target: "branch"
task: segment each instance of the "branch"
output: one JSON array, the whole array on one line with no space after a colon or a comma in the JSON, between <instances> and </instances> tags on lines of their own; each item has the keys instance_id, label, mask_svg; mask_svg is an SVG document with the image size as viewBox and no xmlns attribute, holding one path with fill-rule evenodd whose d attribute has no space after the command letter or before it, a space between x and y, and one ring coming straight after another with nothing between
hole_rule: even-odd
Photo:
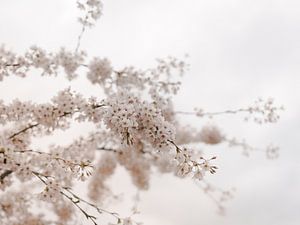
<instances>
[{"instance_id":1,"label":"branch","mask_svg":"<svg viewBox=\"0 0 300 225\"><path fill-rule=\"evenodd\" d=\"M81 202L86 204L96 209L99 214L105 213L114 217L118 220L118 223L122 221L122 219L119 215L118 213L112 212L109 211L98 207L98 206L83 199L77 195L72 192L70 187L60 187L64 190L58 192L72 202L85 216L87 219L92 221L94 225L97 225L96 219L98 218L92 215L91 215L83 209L80 205ZM38 172L32 171L32 172L43 184L47 186L48 185L46 181L43 179L48 179L49 177ZM64 192L64 191L68 192L68 194ZM71 196L67 195L70 194Z\"/></svg>"},{"instance_id":2,"label":"branch","mask_svg":"<svg viewBox=\"0 0 300 225\"><path fill-rule=\"evenodd\" d=\"M6 170L5 172L0 175L0 183L2 183L5 177L9 176L12 172L13 174L13 171L11 170Z\"/></svg>"},{"instance_id":3,"label":"branch","mask_svg":"<svg viewBox=\"0 0 300 225\"><path fill-rule=\"evenodd\" d=\"M39 124L40 123L36 123L34 124L30 124L30 125L15 133L8 138L11 139L12 139L16 136L20 135L21 133L25 133L26 131L38 126Z\"/></svg>"},{"instance_id":4,"label":"branch","mask_svg":"<svg viewBox=\"0 0 300 225\"><path fill-rule=\"evenodd\" d=\"M86 16L82 25L82 28L80 34L78 36L77 42L75 50L75 53L77 53L79 49L81 42L81 40L86 29L86 23L88 19L88 16Z\"/></svg>"},{"instance_id":5,"label":"branch","mask_svg":"<svg viewBox=\"0 0 300 225\"><path fill-rule=\"evenodd\" d=\"M9 139L12 139L17 136L21 134L27 132L25 131L31 130L31 129L40 125L40 123L36 122L38 123L30 124L26 127L15 133L10 136ZM81 111L78 110L76 110L72 112L65 112L57 118L62 118L68 115L70 115ZM95 105L94 104L93 109L99 108L106 105L102 104L99 104L101 105Z\"/></svg>"},{"instance_id":6,"label":"branch","mask_svg":"<svg viewBox=\"0 0 300 225\"><path fill-rule=\"evenodd\" d=\"M189 115L193 115L201 117L208 116L210 117L211 116L227 114L236 114L240 112L249 112L249 110L247 109L239 109L235 110L229 110L214 112L204 112L201 110L193 112L177 111L173 113L176 114L180 114Z\"/></svg>"}]
</instances>

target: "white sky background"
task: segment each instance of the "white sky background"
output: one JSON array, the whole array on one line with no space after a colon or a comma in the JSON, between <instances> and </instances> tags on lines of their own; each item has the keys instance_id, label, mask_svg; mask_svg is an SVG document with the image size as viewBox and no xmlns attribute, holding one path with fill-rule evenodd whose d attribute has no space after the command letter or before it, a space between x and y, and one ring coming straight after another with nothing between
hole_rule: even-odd
<instances>
[{"instance_id":1,"label":"white sky background","mask_svg":"<svg viewBox=\"0 0 300 225\"><path fill-rule=\"evenodd\" d=\"M106 0L104 4L104 14L95 28L87 32L83 37L82 48L88 50L90 56L109 57L115 66L135 65L144 68L153 64L155 58L170 55L182 57L187 52L190 56L191 69L184 79L182 90L177 98L177 109L191 111L195 105L211 111L216 111L247 106L258 97L274 97L278 104L284 104L286 110L278 124L260 126L250 123L242 123L242 116L227 116L221 117L215 121L229 137L245 138L255 146L265 146L271 142L281 147L281 157L275 161L266 160L263 154L255 153L249 158L242 157L238 149L228 150L226 145L221 145L206 154L219 156L217 163L220 168L217 174L209 177L210 181L226 188L234 185L237 189L236 198L227 205L227 216L221 217L216 214L214 205L191 181L175 179L170 176L153 176L150 191L142 194L142 202L140 206L142 213L141 219L147 225L218 225L222 224L235 225L298 225L300 221L300 155L299 151L300 143L300 91L300 1L294 0L230 0L151 0ZM64 46L74 49L80 28L76 20L75 1L47 0L5 1L1 0L0 5L0 42L17 51L27 49L32 43L51 50ZM0 84L0 98L7 100L15 97L30 98L42 101L53 96L55 92L70 85L65 79L44 79L36 78L28 80L9 78ZM96 87L84 86L84 81L71 83L78 89L88 93L97 93ZM191 117L184 120L200 127L204 121ZM127 190L129 181L122 188Z\"/></svg>"}]
</instances>

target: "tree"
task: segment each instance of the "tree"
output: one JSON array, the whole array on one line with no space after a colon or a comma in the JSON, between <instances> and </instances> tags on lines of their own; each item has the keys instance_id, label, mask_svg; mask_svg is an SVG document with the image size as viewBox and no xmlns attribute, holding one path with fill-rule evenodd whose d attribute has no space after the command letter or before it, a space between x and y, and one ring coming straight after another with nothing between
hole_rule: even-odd
<instances>
[{"instance_id":1,"label":"tree","mask_svg":"<svg viewBox=\"0 0 300 225\"><path fill-rule=\"evenodd\" d=\"M82 29L74 50L61 49L56 52L49 52L37 46L32 46L23 54L19 55L3 47L0 51L0 79L4 83L6 76L19 76L25 79L35 71L39 71L44 76L57 76L63 74L71 81L79 75L84 75L94 85L103 91L103 96L87 98L69 88L56 93L50 102L41 103L25 102L17 99L9 103L0 101L0 122L3 128L0 137L0 201L0 220L2 224L75 224L78 213L84 215L91 224L98 224L103 214L111 215L113 224L136 224L131 217L125 217L101 207L101 202L111 194L107 179L114 174L117 166L124 167L131 176L133 184L140 190L147 190L149 186L150 173L154 170L164 173L172 173L178 177L195 179L207 193L211 194L212 188L208 181L209 175L217 172L216 156L205 157L194 145L200 142L210 145L216 145L225 141L231 146L241 146L245 155L256 149L245 142L230 138L223 134L218 127L211 125L204 126L200 130L180 123L180 115L190 115L200 117L212 117L225 114L245 114L246 121L251 119L258 123L275 123L279 118L278 112L283 108L275 106L272 99L265 100L259 99L252 106L219 112L210 112L200 109L190 112L177 111L174 106L172 97L177 93L180 87L180 77L187 71L189 66L186 61L171 57L157 60L157 66L153 68L141 69L130 67L115 69L109 59L98 57L90 58L80 47L82 38L87 29L92 26L101 15L102 3L98 0L77 1L78 9L84 14L79 19ZM32 141L43 136L50 136L59 130L66 131L75 122L95 124L95 131L76 140L68 146L53 145L46 149L36 149L32 147ZM88 201L72 189L79 181L87 183ZM231 197L231 192L221 190L216 202L221 211L223 208L223 202ZM278 147L271 145L264 150L269 158L277 157ZM50 209L56 215L49 217L45 211ZM44 213L39 213L36 207L41 205Z\"/></svg>"}]
</instances>

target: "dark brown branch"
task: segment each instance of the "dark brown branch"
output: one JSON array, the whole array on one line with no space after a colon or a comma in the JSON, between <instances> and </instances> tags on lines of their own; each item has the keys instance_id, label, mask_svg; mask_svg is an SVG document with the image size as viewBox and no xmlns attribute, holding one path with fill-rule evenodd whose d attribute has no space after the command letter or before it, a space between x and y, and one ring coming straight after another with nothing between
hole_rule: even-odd
<instances>
[{"instance_id":1,"label":"dark brown branch","mask_svg":"<svg viewBox=\"0 0 300 225\"><path fill-rule=\"evenodd\" d=\"M36 124L30 124L30 125L15 133L9 137L9 139L13 139L16 135L17 136L22 133L26 132L26 131L35 127L39 125L39 123L34 123Z\"/></svg>"},{"instance_id":2,"label":"dark brown branch","mask_svg":"<svg viewBox=\"0 0 300 225\"><path fill-rule=\"evenodd\" d=\"M112 152L121 154L122 152L119 151L115 149L103 147L99 147L95 150L103 151Z\"/></svg>"},{"instance_id":3,"label":"dark brown branch","mask_svg":"<svg viewBox=\"0 0 300 225\"><path fill-rule=\"evenodd\" d=\"M0 183L2 183L5 177L9 176L13 171L9 170L6 170L5 172L0 175Z\"/></svg>"},{"instance_id":4,"label":"dark brown branch","mask_svg":"<svg viewBox=\"0 0 300 225\"><path fill-rule=\"evenodd\" d=\"M13 63L15 64L6 64L3 66L8 67L17 67L22 65L18 63Z\"/></svg>"}]
</instances>

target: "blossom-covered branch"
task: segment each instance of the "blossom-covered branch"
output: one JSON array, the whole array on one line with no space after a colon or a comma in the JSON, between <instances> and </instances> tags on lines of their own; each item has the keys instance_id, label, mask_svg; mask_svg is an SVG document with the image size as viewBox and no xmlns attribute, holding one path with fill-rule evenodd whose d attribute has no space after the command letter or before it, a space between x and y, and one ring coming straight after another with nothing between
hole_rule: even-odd
<instances>
[{"instance_id":1,"label":"blossom-covered branch","mask_svg":"<svg viewBox=\"0 0 300 225\"><path fill-rule=\"evenodd\" d=\"M266 100L260 98L254 102L254 104L248 107L234 110L227 110L216 112L207 112L202 109L195 108L195 111L193 112L176 111L175 114L194 115L200 117L209 117L211 118L215 116L226 114L230 114L247 113L247 116L243 118L245 119L243 120L247 121L252 119L255 122L259 124L268 123L274 123L278 121L280 117L279 113L284 110L284 106L278 106L274 105L274 99L270 98Z\"/></svg>"},{"instance_id":2,"label":"blossom-covered branch","mask_svg":"<svg viewBox=\"0 0 300 225\"><path fill-rule=\"evenodd\" d=\"M33 46L23 53L17 53L7 49L4 45L0 48L0 81L5 82L7 77L16 76L27 78L37 71L43 76L65 76L68 80L70 88L57 92L49 102L37 103L16 99L8 103L0 99L0 224L24 225L71 225L83 222L77 220L79 211L91 224L99 224L99 215L106 214L112 217L115 221L114 225L139 225L130 217L122 217L117 213L103 209L100 205L113 194L109 178L115 175L118 167L122 167L127 171L134 186L139 190L148 190L151 176L156 173L170 173L179 178L193 178L204 192L221 208L224 201L231 198L231 193L212 187L208 181L209 177L217 172L216 157L204 151L199 151L199 146L213 146L223 143L228 143L230 147L241 147L246 153L263 150L251 146L245 141L230 138L215 125L209 124L198 128L182 123L179 114L195 115L201 118L206 116L212 118L216 115L246 113L246 120L252 119L258 123L273 123L278 121L282 107L275 106L272 99L256 101L253 105L235 110L228 110L217 112L208 112L198 109L193 112L178 111L173 96L179 93L182 75L188 71L190 65L184 60L171 57L157 59L153 66L145 69L129 66L115 68L110 60L103 56L92 57L80 48L84 33L101 17L103 6L101 0L77 0L77 6L81 14L79 20L81 27L74 50L61 49L51 52L41 47ZM41 148L34 146L33 142L46 135L50 138L58 131L68 130L74 122L94 124L94 130L89 134L84 134L67 145L59 145L53 137L54 144ZM85 97L72 89L72 80L76 79L79 75L86 78L89 82L101 91L102 95ZM84 187L88 201L74 191L79 181ZM270 144L266 151L269 158L276 158L278 148ZM39 206L42 212L51 210L56 216L53 220L47 219L47 213L38 213L33 209ZM42 184L43 192L39 191Z\"/></svg>"}]
</instances>

